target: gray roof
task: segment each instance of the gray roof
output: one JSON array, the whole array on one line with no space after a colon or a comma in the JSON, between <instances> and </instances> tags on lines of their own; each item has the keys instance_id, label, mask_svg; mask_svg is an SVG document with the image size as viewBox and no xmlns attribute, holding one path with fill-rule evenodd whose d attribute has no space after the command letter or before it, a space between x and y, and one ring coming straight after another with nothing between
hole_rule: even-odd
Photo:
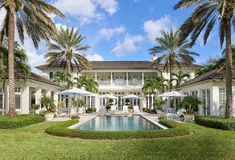
<instances>
[{"instance_id":1,"label":"gray roof","mask_svg":"<svg viewBox=\"0 0 235 160\"><path fill-rule=\"evenodd\" d=\"M91 61L91 68L94 69L153 69L152 62L150 61ZM47 64L43 65L42 65L35 67L41 70L43 70L49 68L61 68L58 66L50 66ZM201 67L201 66L193 64L194 65L181 64L183 68L184 67ZM159 68L163 67L160 64Z\"/></svg>"},{"instance_id":2,"label":"gray roof","mask_svg":"<svg viewBox=\"0 0 235 160\"><path fill-rule=\"evenodd\" d=\"M209 80L225 80L226 76L226 73L224 67L223 67L219 69L212 70L199 76L195 77L195 78L185 82L185 83L182 84L177 87L178 88L179 88L191 85L197 83L203 82ZM232 69L233 72L232 76L235 81L235 68Z\"/></svg>"}]
</instances>

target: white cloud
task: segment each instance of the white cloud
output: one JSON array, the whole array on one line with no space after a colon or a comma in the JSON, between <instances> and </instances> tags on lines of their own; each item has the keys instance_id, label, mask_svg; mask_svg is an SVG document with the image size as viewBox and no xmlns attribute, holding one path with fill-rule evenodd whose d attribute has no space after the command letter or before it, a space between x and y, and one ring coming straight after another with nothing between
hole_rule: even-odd
<instances>
[{"instance_id":1,"label":"white cloud","mask_svg":"<svg viewBox=\"0 0 235 160\"><path fill-rule=\"evenodd\" d=\"M126 34L123 40L124 41L119 41L117 42L115 47L113 48L111 52L115 53L118 56L124 56L129 53L137 51L139 49L138 44L144 40L144 38L140 35L132 35Z\"/></svg>"},{"instance_id":2,"label":"white cloud","mask_svg":"<svg viewBox=\"0 0 235 160\"><path fill-rule=\"evenodd\" d=\"M161 35L161 33L159 33L163 30L168 30L172 28L174 29L175 28L173 24L173 21L169 15L165 15L165 16L157 20L149 20L144 22L144 30L146 33L148 38L152 41L154 41L156 37L162 36Z\"/></svg>"},{"instance_id":3,"label":"white cloud","mask_svg":"<svg viewBox=\"0 0 235 160\"><path fill-rule=\"evenodd\" d=\"M87 54L86 57L89 61L104 61L104 59L101 55L97 54Z\"/></svg>"},{"instance_id":4,"label":"white cloud","mask_svg":"<svg viewBox=\"0 0 235 160\"><path fill-rule=\"evenodd\" d=\"M82 24L87 23L89 23L94 20L98 20L103 19L103 17L104 15L100 12L97 11L98 8L100 8L110 15L112 15L117 12L118 6L118 2L117 4L116 0L54 0L56 1L52 4L56 7L61 10L64 14L68 14L69 16L78 17L81 21Z\"/></svg>"},{"instance_id":5,"label":"white cloud","mask_svg":"<svg viewBox=\"0 0 235 160\"><path fill-rule=\"evenodd\" d=\"M101 37L106 39L109 40L113 37L113 36L118 35L125 32L125 27L121 26L120 27L110 28L103 28L98 31L98 33Z\"/></svg>"},{"instance_id":6,"label":"white cloud","mask_svg":"<svg viewBox=\"0 0 235 160\"><path fill-rule=\"evenodd\" d=\"M115 0L98 0L97 3L100 7L104 9L109 15L112 15L117 12L118 6L118 2Z\"/></svg>"},{"instance_id":7,"label":"white cloud","mask_svg":"<svg viewBox=\"0 0 235 160\"><path fill-rule=\"evenodd\" d=\"M78 16L81 20L82 23L88 23L90 20L95 19L100 17L100 16L96 11L96 5L91 1L93 0L56 0L53 5L59 9L65 14L67 14L71 16Z\"/></svg>"}]
</instances>

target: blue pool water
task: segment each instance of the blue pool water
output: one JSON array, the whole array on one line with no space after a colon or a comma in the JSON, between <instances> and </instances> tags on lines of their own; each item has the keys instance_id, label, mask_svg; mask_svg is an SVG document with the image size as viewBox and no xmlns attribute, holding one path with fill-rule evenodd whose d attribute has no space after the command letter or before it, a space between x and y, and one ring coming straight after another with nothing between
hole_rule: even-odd
<instances>
[{"instance_id":1,"label":"blue pool water","mask_svg":"<svg viewBox=\"0 0 235 160\"><path fill-rule=\"evenodd\" d=\"M119 116L97 116L79 127L77 129L83 130L107 131L121 131L140 130L154 130L159 129L161 128L154 124L140 116L133 116L129 117Z\"/></svg>"}]
</instances>

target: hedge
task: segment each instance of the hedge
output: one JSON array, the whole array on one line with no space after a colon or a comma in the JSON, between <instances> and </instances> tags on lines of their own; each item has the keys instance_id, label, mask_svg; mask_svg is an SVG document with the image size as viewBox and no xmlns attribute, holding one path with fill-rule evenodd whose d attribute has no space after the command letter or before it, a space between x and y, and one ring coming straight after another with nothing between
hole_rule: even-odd
<instances>
[{"instance_id":1,"label":"hedge","mask_svg":"<svg viewBox=\"0 0 235 160\"><path fill-rule=\"evenodd\" d=\"M235 130L235 118L231 118L225 119L224 117L216 116L196 116L195 118L195 122L198 124L209 127L218 129L229 130Z\"/></svg>"},{"instance_id":2,"label":"hedge","mask_svg":"<svg viewBox=\"0 0 235 160\"><path fill-rule=\"evenodd\" d=\"M154 138L171 137L188 135L191 133L191 129L183 124L181 124L168 120L161 120L160 123L167 126L172 129L162 130L154 130L134 131L89 131L74 129L70 129L66 128L78 122L78 120L68 120L70 121L62 122L60 123L49 127L46 131L49 134L57 136L68 137L74 138L76 137L84 139L137 139L150 138Z\"/></svg>"},{"instance_id":3,"label":"hedge","mask_svg":"<svg viewBox=\"0 0 235 160\"><path fill-rule=\"evenodd\" d=\"M44 117L43 117L39 115L27 114L29 115L19 115L14 117L4 116L1 115L0 118L0 129L13 129L22 127L27 126L33 124L39 123L44 121Z\"/></svg>"}]
</instances>

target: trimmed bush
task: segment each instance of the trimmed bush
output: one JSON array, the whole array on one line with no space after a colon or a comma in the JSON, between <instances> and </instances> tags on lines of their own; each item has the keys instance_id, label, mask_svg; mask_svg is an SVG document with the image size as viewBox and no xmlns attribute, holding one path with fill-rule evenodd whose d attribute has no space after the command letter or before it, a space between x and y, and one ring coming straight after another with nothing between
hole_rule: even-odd
<instances>
[{"instance_id":1,"label":"trimmed bush","mask_svg":"<svg viewBox=\"0 0 235 160\"><path fill-rule=\"evenodd\" d=\"M195 118L195 122L198 124L209 127L214 128L226 130L235 130L235 118L233 118L225 119L224 117L216 116L196 116Z\"/></svg>"},{"instance_id":2,"label":"trimmed bush","mask_svg":"<svg viewBox=\"0 0 235 160\"><path fill-rule=\"evenodd\" d=\"M172 129L162 130L154 130L134 131L89 131L74 129L70 129L66 128L78 122L78 120L68 120L70 121L62 122L60 123L52 126L45 130L49 134L50 134L58 136L69 137L76 137L86 139L137 139L150 138L154 138L171 137L188 135L191 133L191 129L183 124L181 124L168 120L161 120L160 123L167 126L168 127Z\"/></svg>"},{"instance_id":3,"label":"trimmed bush","mask_svg":"<svg viewBox=\"0 0 235 160\"><path fill-rule=\"evenodd\" d=\"M19 115L15 117L1 116L0 117L0 129L11 129L18 128L26 126L33 124L39 123L44 121L44 117L43 117L39 115L30 114L28 115Z\"/></svg>"}]
</instances>

